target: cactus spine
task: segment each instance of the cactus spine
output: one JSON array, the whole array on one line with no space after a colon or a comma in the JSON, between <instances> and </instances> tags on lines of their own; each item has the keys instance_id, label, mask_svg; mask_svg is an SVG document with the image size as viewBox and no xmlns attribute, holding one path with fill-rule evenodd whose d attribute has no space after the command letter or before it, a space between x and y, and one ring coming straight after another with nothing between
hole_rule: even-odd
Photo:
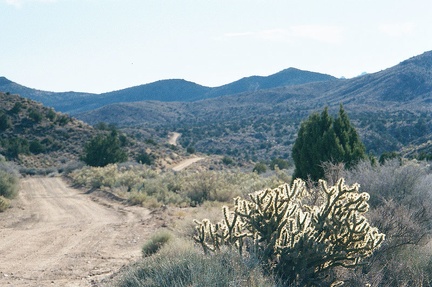
<instances>
[{"instance_id":1,"label":"cactus spine","mask_svg":"<svg viewBox=\"0 0 432 287\"><path fill-rule=\"evenodd\" d=\"M228 207L223 207L223 220L217 224L213 224L207 220L197 221L195 241L201 245L205 252L216 252L223 246L235 247L242 254L245 249L259 257L265 266L285 281L301 286L316 286L324 276L326 272L337 266L349 268L357 265L381 245L386 236L369 224L364 215L368 210L369 195L365 192L359 193L359 185L346 186L343 179L339 180L335 186L328 187L325 181L320 181L318 191L307 190L303 181L297 178L291 187L287 183L274 189L267 189L250 194L250 199L235 198L232 212ZM318 193L313 196L313 191Z\"/></svg>"}]
</instances>

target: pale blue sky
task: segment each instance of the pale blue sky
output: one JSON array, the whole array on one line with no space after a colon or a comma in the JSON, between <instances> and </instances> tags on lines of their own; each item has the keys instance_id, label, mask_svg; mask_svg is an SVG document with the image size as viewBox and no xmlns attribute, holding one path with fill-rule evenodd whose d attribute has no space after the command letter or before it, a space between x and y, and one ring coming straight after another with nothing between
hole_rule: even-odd
<instances>
[{"instance_id":1,"label":"pale blue sky","mask_svg":"<svg viewBox=\"0 0 432 287\"><path fill-rule=\"evenodd\" d=\"M105 92L165 79L180 78L208 86L218 86L252 75L269 75L289 67L329 74L338 77L353 77L365 72L375 72L393 66L406 59L432 49L432 0L289 0L282 1L266 0L89 0L0 0L0 75L29 87L52 91Z\"/></svg>"}]
</instances>

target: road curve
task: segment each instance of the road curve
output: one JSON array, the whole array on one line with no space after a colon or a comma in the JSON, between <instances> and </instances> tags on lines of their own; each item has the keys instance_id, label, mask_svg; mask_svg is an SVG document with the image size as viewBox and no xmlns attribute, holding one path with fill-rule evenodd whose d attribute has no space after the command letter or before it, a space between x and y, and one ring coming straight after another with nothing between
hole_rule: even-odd
<instances>
[{"instance_id":1,"label":"road curve","mask_svg":"<svg viewBox=\"0 0 432 287\"><path fill-rule=\"evenodd\" d=\"M151 217L148 210L138 207L128 207L86 194L81 191L68 187L61 178L26 178L21 181L19 197L14 203L14 207L0 214L0 286L99 286L100 280L107 277L117 271L122 266L141 257L140 247L155 227L151 222Z\"/></svg>"}]
</instances>

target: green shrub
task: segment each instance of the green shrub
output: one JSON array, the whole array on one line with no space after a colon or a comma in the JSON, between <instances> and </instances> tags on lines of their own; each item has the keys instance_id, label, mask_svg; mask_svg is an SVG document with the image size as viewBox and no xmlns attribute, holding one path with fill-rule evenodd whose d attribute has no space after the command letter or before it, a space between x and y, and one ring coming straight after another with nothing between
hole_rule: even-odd
<instances>
[{"instance_id":1,"label":"green shrub","mask_svg":"<svg viewBox=\"0 0 432 287\"><path fill-rule=\"evenodd\" d=\"M349 168L356 165L359 161L366 158L365 148L341 104L338 116L335 120L329 115L326 107L321 114L313 114L305 121L301 123L297 138L293 146L292 155L295 165L294 178L310 179L316 181L319 179L324 179L324 171L322 165L323 162L328 162L337 163L342 162Z\"/></svg>"},{"instance_id":2,"label":"green shrub","mask_svg":"<svg viewBox=\"0 0 432 287\"><path fill-rule=\"evenodd\" d=\"M43 117L43 115L37 110L33 109L31 110L30 110L29 114L29 118L33 120L34 122L39 123L42 121Z\"/></svg>"},{"instance_id":3,"label":"green shrub","mask_svg":"<svg viewBox=\"0 0 432 287\"><path fill-rule=\"evenodd\" d=\"M253 169L253 172L255 172L259 174L265 173L267 170L267 168L265 164L266 163L260 162L256 164Z\"/></svg>"},{"instance_id":4,"label":"green shrub","mask_svg":"<svg viewBox=\"0 0 432 287\"><path fill-rule=\"evenodd\" d=\"M289 165L289 163L287 161L280 158L273 158L270 164L270 168L273 170L277 169L275 168L277 167L279 169L288 169Z\"/></svg>"},{"instance_id":5,"label":"green shrub","mask_svg":"<svg viewBox=\"0 0 432 287\"><path fill-rule=\"evenodd\" d=\"M54 122L56 118L57 114L56 113L53 109L49 109L46 113L46 117L51 121Z\"/></svg>"},{"instance_id":6,"label":"green shrub","mask_svg":"<svg viewBox=\"0 0 432 287\"><path fill-rule=\"evenodd\" d=\"M196 151L194 147L189 146L188 148L187 146L186 152L190 154L194 154Z\"/></svg>"},{"instance_id":7,"label":"green shrub","mask_svg":"<svg viewBox=\"0 0 432 287\"><path fill-rule=\"evenodd\" d=\"M286 184L275 189L269 189L250 194L250 201L236 197L234 211L229 211L228 207L223 207L223 220L217 224L213 224L206 220L197 223L195 241L201 245L206 253L211 252L218 252L225 246L237 249L240 255L248 251L258 257L262 263L288 285L293 284L297 286L317 286L321 284L332 284L338 282L337 278L332 278L331 273L336 267L355 267L365 258L369 257L382 243L385 236L369 224L364 215L368 210L368 193L358 193L358 185L346 186L342 178L335 186L328 187L324 181L320 181L319 189L312 191L306 189L303 181L298 179L294 181L292 188Z\"/></svg>"},{"instance_id":8,"label":"green shrub","mask_svg":"<svg viewBox=\"0 0 432 287\"><path fill-rule=\"evenodd\" d=\"M6 145L7 145L6 154L9 158L17 158L21 154L29 154L29 143L26 139L17 137L9 140Z\"/></svg>"},{"instance_id":9,"label":"green shrub","mask_svg":"<svg viewBox=\"0 0 432 287\"><path fill-rule=\"evenodd\" d=\"M23 108L23 104L20 102L16 102L10 111L13 114L18 114L21 110Z\"/></svg>"},{"instance_id":10,"label":"green shrub","mask_svg":"<svg viewBox=\"0 0 432 287\"><path fill-rule=\"evenodd\" d=\"M100 134L91 139L89 142L87 142L84 148L84 154L81 159L87 164L91 166L95 166L102 167L107 165L113 163L123 162L127 160L127 155L125 151L121 147L120 142L117 131L113 129L109 134L105 135Z\"/></svg>"},{"instance_id":11,"label":"green shrub","mask_svg":"<svg viewBox=\"0 0 432 287\"><path fill-rule=\"evenodd\" d=\"M30 142L29 147L29 151L34 154L37 154L42 153L46 151L46 147L39 141L38 140L34 140Z\"/></svg>"},{"instance_id":12,"label":"green shrub","mask_svg":"<svg viewBox=\"0 0 432 287\"><path fill-rule=\"evenodd\" d=\"M172 239L172 235L169 231L162 230L153 235L152 236L149 240L145 242L142 248L142 251L143 257L151 256L152 255L159 251L159 249L167 243Z\"/></svg>"},{"instance_id":13,"label":"green shrub","mask_svg":"<svg viewBox=\"0 0 432 287\"><path fill-rule=\"evenodd\" d=\"M10 205L10 201L6 198L2 196L0 196L0 212L2 212L8 209Z\"/></svg>"},{"instance_id":14,"label":"green shrub","mask_svg":"<svg viewBox=\"0 0 432 287\"><path fill-rule=\"evenodd\" d=\"M224 156L222 159L222 163L226 165L230 165L234 164L234 160L231 158L227 156Z\"/></svg>"},{"instance_id":15,"label":"green shrub","mask_svg":"<svg viewBox=\"0 0 432 287\"><path fill-rule=\"evenodd\" d=\"M12 128L12 122L10 118L7 114L0 112L0 132L9 129L11 126Z\"/></svg>"},{"instance_id":16,"label":"green shrub","mask_svg":"<svg viewBox=\"0 0 432 287\"><path fill-rule=\"evenodd\" d=\"M155 159L153 155L150 154L145 151L141 151L141 153L136 157L136 161L139 163L148 165L152 165L153 164Z\"/></svg>"},{"instance_id":17,"label":"green shrub","mask_svg":"<svg viewBox=\"0 0 432 287\"><path fill-rule=\"evenodd\" d=\"M18 177L13 174L12 174L0 169L0 196L2 196L8 198L13 198L17 195L18 189Z\"/></svg>"},{"instance_id":18,"label":"green shrub","mask_svg":"<svg viewBox=\"0 0 432 287\"><path fill-rule=\"evenodd\" d=\"M398 153L393 151L394 152L386 152L382 153L379 159L379 163L382 164L383 164L387 161L394 159L397 159L401 160L403 158Z\"/></svg>"},{"instance_id":19,"label":"green shrub","mask_svg":"<svg viewBox=\"0 0 432 287\"><path fill-rule=\"evenodd\" d=\"M66 124L70 122L71 118L66 115L59 115L58 117L57 115L56 123L57 123L61 126L65 126Z\"/></svg>"}]
</instances>

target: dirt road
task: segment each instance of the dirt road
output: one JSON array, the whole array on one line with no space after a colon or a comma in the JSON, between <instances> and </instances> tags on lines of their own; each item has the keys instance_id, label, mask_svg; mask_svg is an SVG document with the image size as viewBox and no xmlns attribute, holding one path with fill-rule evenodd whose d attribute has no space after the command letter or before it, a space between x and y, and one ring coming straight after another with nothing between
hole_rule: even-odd
<instances>
[{"instance_id":1,"label":"dirt road","mask_svg":"<svg viewBox=\"0 0 432 287\"><path fill-rule=\"evenodd\" d=\"M192 157L183 160L171 168L173 169L171 170L178 171L182 170L196 162L197 162L204 159L203 157Z\"/></svg>"},{"instance_id":2,"label":"dirt road","mask_svg":"<svg viewBox=\"0 0 432 287\"><path fill-rule=\"evenodd\" d=\"M177 141L178 139L181 135L181 134L176 132L172 132L168 140L168 143L175 146L177 145Z\"/></svg>"},{"instance_id":3,"label":"dirt road","mask_svg":"<svg viewBox=\"0 0 432 287\"><path fill-rule=\"evenodd\" d=\"M122 266L141 257L140 250L143 243L155 227L151 222L151 216L148 210L138 207L127 207L115 202L96 197L68 187L61 178L28 178L22 180L19 197L14 204L14 208L0 214L0 286L98 286L101 279L106 278Z\"/></svg>"}]
</instances>

